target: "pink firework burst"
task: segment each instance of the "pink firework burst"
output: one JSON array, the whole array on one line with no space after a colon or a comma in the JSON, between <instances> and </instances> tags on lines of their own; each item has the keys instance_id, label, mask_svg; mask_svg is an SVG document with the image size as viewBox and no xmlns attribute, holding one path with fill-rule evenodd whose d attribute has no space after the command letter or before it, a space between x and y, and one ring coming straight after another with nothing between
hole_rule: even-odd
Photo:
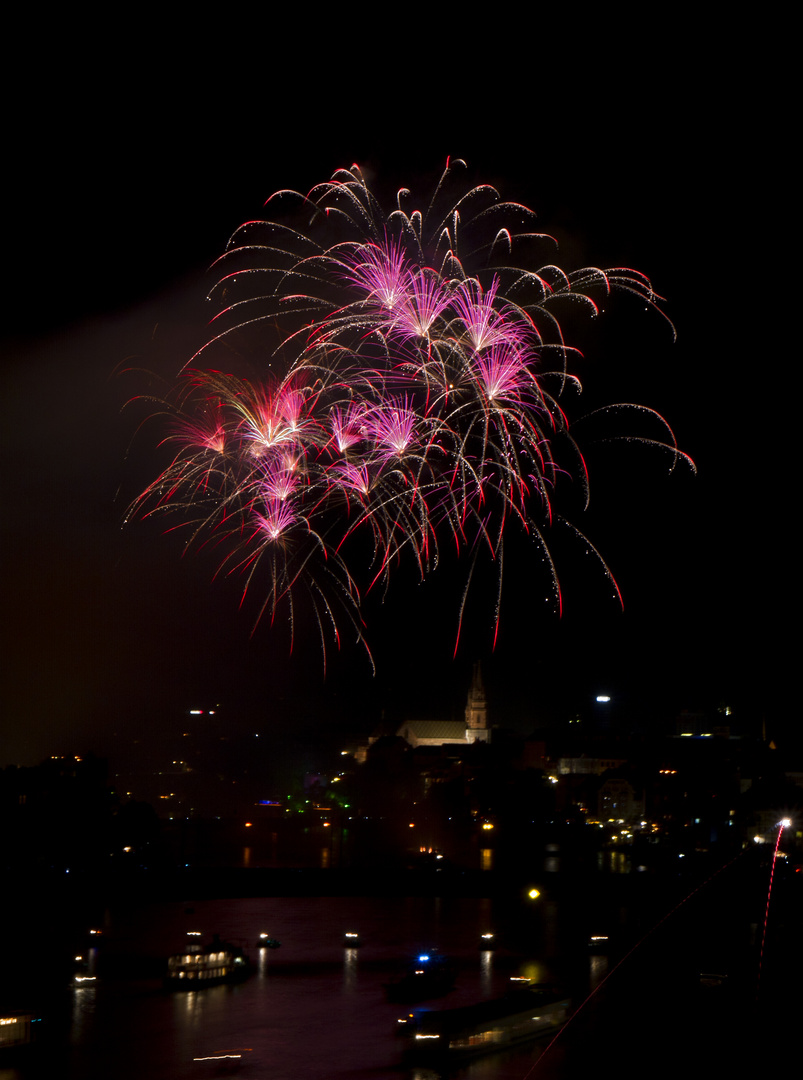
<instances>
[{"instance_id":1,"label":"pink firework burst","mask_svg":"<svg viewBox=\"0 0 803 1080\"><path fill-rule=\"evenodd\" d=\"M407 259L400 243L386 237L381 244L368 243L358 245L351 256L346 259L347 278L379 306L382 316L391 317L399 305L407 300L410 288L410 273L407 267Z\"/></svg>"},{"instance_id":2,"label":"pink firework burst","mask_svg":"<svg viewBox=\"0 0 803 1080\"><path fill-rule=\"evenodd\" d=\"M300 479L296 470L286 468L281 460L270 462L261 485L263 493L269 501L277 503L286 501L299 486Z\"/></svg>"},{"instance_id":3,"label":"pink firework burst","mask_svg":"<svg viewBox=\"0 0 803 1080\"><path fill-rule=\"evenodd\" d=\"M505 535L519 527L540 547L549 592L558 610L561 592L550 542L561 517L557 509L564 477L589 490L586 465L559 399L566 387L580 388L568 369L576 350L566 342L562 320L572 308L594 315L617 293L663 315L648 277L628 268L563 270L551 258L543 266L513 257L551 239L531 231L534 213L519 204L505 202L489 184L450 194L463 162L452 161L423 209L405 209L412 195L402 188L394 208L385 215L357 166L340 171L305 195L284 190L268 200L273 220L246 222L215 265L221 276L208 295L219 307L208 342L191 359L192 373L163 404L176 457L132 504L132 512L181 514L196 539L208 535L230 545L223 564L244 573L248 589L259 569L269 580L262 612L293 605L300 591L317 614L322 644L343 613L363 642L359 587L389 580L400 560L410 558L424 579L447 550L467 559L470 583L481 550L488 553L498 579L494 623L498 622ZM624 406L594 413L597 421L630 418L635 426L621 437L667 455L672 466L687 459L665 421L651 410ZM246 376L224 373L214 365L235 363L240 352ZM359 570L345 561L366 548L374 554ZM609 570L590 541L585 543L615 587ZM371 539L367 545L345 543L361 530Z\"/></svg>"},{"instance_id":4,"label":"pink firework burst","mask_svg":"<svg viewBox=\"0 0 803 1080\"><path fill-rule=\"evenodd\" d=\"M519 351L505 342L498 342L472 358L472 365L486 397L492 404L503 399L510 401L520 396L522 391L531 386L533 381Z\"/></svg>"},{"instance_id":5,"label":"pink firework burst","mask_svg":"<svg viewBox=\"0 0 803 1080\"><path fill-rule=\"evenodd\" d=\"M257 510L253 511L252 518L259 534L274 542L279 541L298 523L299 517L293 505L283 499L270 499L263 511Z\"/></svg>"},{"instance_id":6,"label":"pink firework burst","mask_svg":"<svg viewBox=\"0 0 803 1080\"><path fill-rule=\"evenodd\" d=\"M172 438L190 449L204 450L216 454L222 454L226 446L226 430L223 416L220 408L214 408L196 417L184 417L177 421Z\"/></svg>"},{"instance_id":7,"label":"pink firework burst","mask_svg":"<svg viewBox=\"0 0 803 1080\"><path fill-rule=\"evenodd\" d=\"M380 457L387 458L396 457L401 459L414 443L417 415L405 399L405 403L384 405L372 411L366 419Z\"/></svg>"},{"instance_id":8,"label":"pink firework burst","mask_svg":"<svg viewBox=\"0 0 803 1080\"><path fill-rule=\"evenodd\" d=\"M431 268L423 268L410 275L409 288L397 312L393 328L400 335L415 338L427 339L433 329L452 301L453 291L448 284L443 282Z\"/></svg>"},{"instance_id":9,"label":"pink firework burst","mask_svg":"<svg viewBox=\"0 0 803 1080\"><path fill-rule=\"evenodd\" d=\"M268 452L315 440L310 431L315 422L304 416L305 402L304 396L299 390L287 385L281 387L275 392L243 383L239 385L243 392L230 396L229 403L232 410L239 418L239 435L244 447L249 446L256 457Z\"/></svg>"},{"instance_id":10,"label":"pink firework burst","mask_svg":"<svg viewBox=\"0 0 803 1080\"><path fill-rule=\"evenodd\" d=\"M340 453L344 453L364 440L366 435L365 405L353 403L345 408L335 407L330 411L328 419L336 447Z\"/></svg>"},{"instance_id":11,"label":"pink firework burst","mask_svg":"<svg viewBox=\"0 0 803 1080\"><path fill-rule=\"evenodd\" d=\"M368 469L366 463L354 464L347 462L337 462L330 471L332 484L347 493L355 493L363 497L368 497L370 489L370 483Z\"/></svg>"},{"instance_id":12,"label":"pink firework burst","mask_svg":"<svg viewBox=\"0 0 803 1080\"><path fill-rule=\"evenodd\" d=\"M472 349L478 352L495 345L504 344L515 346L522 344L524 336L523 329L516 319L497 310L494 305L499 286L499 279L494 276L486 292L477 280L471 279L461 284L454 294L453 304L462 325L461 332L467 339Z\"/></svg>"},{"instance_id":13,"label":"pink firework burst","mask_svg":"<svg viewBox=\"0 0 803 1080\"><path fill-rule=\"evenodd\" d=\"M275 412L285 423L290 433L294 436L299 435L302 415L304 407L304 395L297 389L291 386L284 386L277 396L274 405Z\"/></svg>"}]
</instances>

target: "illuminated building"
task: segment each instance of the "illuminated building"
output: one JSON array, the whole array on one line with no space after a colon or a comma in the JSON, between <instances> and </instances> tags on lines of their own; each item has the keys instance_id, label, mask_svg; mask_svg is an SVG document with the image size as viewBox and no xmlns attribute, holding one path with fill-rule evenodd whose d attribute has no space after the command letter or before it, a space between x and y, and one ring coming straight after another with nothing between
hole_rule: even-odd
<instances>
[{"instance_id":1,"label":"illuminated building","mask_svg":"<svg viewBox=\"0 0 803 1080\"><path fill-rule=\"evenodd\" d=\"M476 742L490 742L491 731L488 725L487 701L479 663L475 663L473 670L472 680L467 699L464 721L422 720L405 721L398 729L397 735L403 738L413 747L451 745L464 745Z\"/></svg>"}]
</instances>

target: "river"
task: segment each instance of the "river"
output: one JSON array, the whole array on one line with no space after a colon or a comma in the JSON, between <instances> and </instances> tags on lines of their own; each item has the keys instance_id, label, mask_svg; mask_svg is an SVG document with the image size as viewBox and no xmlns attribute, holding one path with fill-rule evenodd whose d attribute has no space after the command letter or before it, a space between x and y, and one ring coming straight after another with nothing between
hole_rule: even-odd
<instances>
[{"instance_id":1,"label":"river","mask_svg":"<svg viewBox=\"0 0 803 1080\"><path fill-rule=\"evenodd\" d=\"M540 1062L547 1040L476 1059L448 1075L460 1080L539 1080L579 1075L589 1067L647 1065L650 1076L669 1075L684 1062L690 1076L709 1052L711 1065L738 1057L745 1011L716 988L699 989L698 973L706 958L747 957L749 927L741 915L724 920L717 913L723 892L702 907L689 904L664 925L640 910L640 898L598 900L592 884L570 903L565 896L463 898L455 896L377 897L317 896L118 903L103 915L101 945L88 953L90 968L99 978L50 994L34 1051L0 1067L0 1080L36 1080L45 1075L67 1080L195 1080L231 1075L243 1080L440 1080L437 1070L404 1065L395 1028L408 1008L388 1001L383 987L418 950L436 948L456 961L456 989L427 1005L434 1008L468 1004L504 993L514 975L562 985L580 1005L622 960L621 969L584 1006ZM166 956L181 949L189 930L246 944L257 969L247 981L193 992L167 992L159 980ZM589 931L611 933L611 952L588 949ZM281 941L279 950L253 948L262 931ZM342 947L345 931L359 931L363 945L355 950ZM482 933L496 932L499 947L492 952L479 948ZM689 1056L695 1038L707 1035L710 1046Z\"/></svg>"}]
</instances>

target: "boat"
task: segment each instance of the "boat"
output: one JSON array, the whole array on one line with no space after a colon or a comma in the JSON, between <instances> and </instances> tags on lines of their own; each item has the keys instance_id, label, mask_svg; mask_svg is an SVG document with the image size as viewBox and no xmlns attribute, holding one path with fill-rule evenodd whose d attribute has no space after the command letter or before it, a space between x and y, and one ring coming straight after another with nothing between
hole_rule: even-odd
<instances>
[{"instance_id":1,"label":"boat","mask_svg":"<svg viewBox=\"0 0 803 1080\"><path fill-rule=\"evenodd\" d=\"M199 989L220 983L240 981L250 975L253 968L241 948L221 940L217 934L206 947L197 942L188 945L183 952L169 956L165 985L171 989Z\"/></svg>"},{"instance_id":2,"label":"boat","mask_svg":"<svg viewBox=\"0 0 803 1080\"><path fill-rule=\"evenodd\" d=\"M257 948L261 948L278 949L282 943L265 932L260 933L260 934L256 944Z\"/></svg>"},{"instance_id":3,"label":"boat","mask_svg":"<svg viewBox=\"0 0 803 1080\"><path fill-rule=\"evenodd\" d=\"M701 971L698 976L698 982L700 987L707 988L726 988L729 984L729 974L721 971Z\"/></svg>"},{"instance_id":4,"label":"boat","mask_svg":"<svg viewBox=\"0 0 803 1080\"><path fill-rule=\"evenodd\" d=\"M454 963L434 949L418 954L401 977L384 985L388 1000L399 1002L414 1002L442 996L453 989L456 971Z\"/></svg>"},{"instance_id":5,"label":"boat","mask_svg":"<svg viewBox=\"0 0 803 1080\"><path fill-rule=\"evenodd\" d=\"M358 948L362 946L362 940L359 933L355 931L345 931L343 938L343 947L349 949Z\"/></svg>"},{"instance_id":6,"label":"boat","mask_svg":"<svg viewBox=\"0 0 803 1080\"><path fill-rule=\"evenodd\" d=\"M398 1022L400 1031L407 1041L407 1054L416 1058L456 1058L499 1050L555 1031L564 1024L569 1014L570 1000L554 988L531 986L512 991L503 997L460 1008L441 1010L416 1010Z\"/></svg>"},{"instance_id":7,"label":"boat","mask_svg":"<svg viewBox=\"0 0 803 1080\"><path fill-rule=\"evenodd\" d=\"M610 942L609 935L605 934L593 934L589 936L588 947L591 952L605 952L609 950L610 946Z\"/></svg>"},{"instance_id":8,"label":"boat","mask_svg":"<svg viewBox=\"0 0 803 1080\"><path fill-rule=\"evenodd\" d=\"M29 1047L31 1043L31 1025L35 1018L32 1014L24 1012L13 1012L0 1014L0 1060L4 1060L15 1051L22 1047Z\"/></svg>"},{"instance_id":9,"label":"boat","mask_svg":"<svg viewBox=\"0 0 803 1080\"><path fill-rule=\"evenodd\" d=\"M97 981L97 977L95 973L95 957L81 953L74 956L73 961L74 965L72 983L74 987L87 988L94 988Z\"/></svg>"}]
</instances>

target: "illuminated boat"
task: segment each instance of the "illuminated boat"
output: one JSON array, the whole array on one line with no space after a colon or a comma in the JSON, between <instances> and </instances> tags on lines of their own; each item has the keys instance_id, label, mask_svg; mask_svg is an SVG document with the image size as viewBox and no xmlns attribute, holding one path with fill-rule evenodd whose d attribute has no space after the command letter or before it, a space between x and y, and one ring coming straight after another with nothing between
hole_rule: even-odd
<instances>
[{"instance_id":1,"label":"illuminated boat","mask_svg":"<svg viewBox=\"0 0 803 1080\"><path fill-rule=\"evenodd\" d=\"M31 1043L31 1023L35 1020L31 1013L13 1012L0 1015L0 1060L5 1060L6 1056L22 1047L28 1047Z\"/></svg>"},{"instance_id":2,"label":"illuminated boat","mask_svg":"<svg viewBox=\"0 0 803 1080\"><path fill-rule=\"evenodd\" d=\"M282 943L265 932L260 933L260 934L256 944L258 948L278 949Z\"/></svg>"},{"instance_id":3,"label":"illuminated boat","mask_svg":"<svg viewBox=\"0 0 803 1080\"><path fill-rule=\"evenodd\" d=\"M184 951L169 957L165 985L171 989L187 989L196 990L220 983L240 981L251 974L252 968L242 948L223 942L216 934L209 945L204 946L198 943L189 944Z\"/></svg>"},{"instance_id":4,"label":"illuminated boat","mask_svg":"<svg viewBox=\"0 0 803 1080\"><path fill-rule=\"evenodd\" d=\"M593 952L607 952L611 946L609 935L598 933L590 935L588 943L589 950Z\"/></svg>"},{"instance_id":5,"label":"illuminated boat","mask_svg":"<svg viewBox=\"0 0 803 1080\"><path fill-rule=\"evenodd\" d=\"M419 953L400 978L383 986L390 1001L403 1002L420 1001L442 996L452 990L454 985L456 970L452 962L435 950Z\"/></svg>"},{"instance_id":6,"label":"illuminated boat","mask_svg":"<svg viewBox=\"0 0 803 1080\"><path fill-rule=\"evenodd\" d=\"M552 988L530 987L513 991L504 997L464 1007L444 1010L417 1010L399 1021L400 1032L407 1041L407 1054L417 1058L456 1058L499 1050L555 1031L564 1024L569 1014L570 1001Z\"/></svg>"}]
</instances>

